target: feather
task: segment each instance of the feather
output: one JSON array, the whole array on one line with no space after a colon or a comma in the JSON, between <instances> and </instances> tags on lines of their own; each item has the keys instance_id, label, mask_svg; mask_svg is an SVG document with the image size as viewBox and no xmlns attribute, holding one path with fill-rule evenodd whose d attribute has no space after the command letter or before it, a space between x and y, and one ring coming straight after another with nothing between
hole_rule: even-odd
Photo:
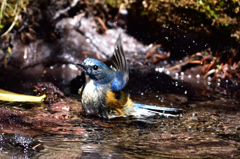
<instances>
[{"instance_id":1,"label":"feather","mask_svg":"<svg viewBox=\"0 0 240 159\"><path fill-rule=\"evenodd\" d=\"M126 60L125 53L124 53L121 41L121 37L120 34L115 45L114 50L113 57L112 55L111 61L116 72L115 71L115 75L116 75L113 83L112 88L114 91L118 91L124 88L129 79L129 69L128 64Z\"/></svg>"},{"instance_id":2,"label":"feather","mask_svg":"<svg viewBox=\"0 0 240 159\"><path fill-rule=\"evenodd\" d=\"M160 111L165 112L178 113L182 112L182 109L172 108L165 107L155 106L148 105L136 103L134 103L134 107L138 109L140 108L154 111Z\"/></svg>"},{"instance_id":3,"label":"feather","mask_svg":"<svg viewBox=\"0 0 240 159\"><path fill-rule=\"evenodd\" d=\"M111 119L113 116L117 117L121 116L122 117L131 115L132 111L134 111L135 110L133 106L134 105L132 101L126 93L122 91L117 92L107 91L105 97L106 105L110 110L108 111L112 112L116 112L111 114L115 114L113 115L108 114Z\"/></svg>"}]
</instances>

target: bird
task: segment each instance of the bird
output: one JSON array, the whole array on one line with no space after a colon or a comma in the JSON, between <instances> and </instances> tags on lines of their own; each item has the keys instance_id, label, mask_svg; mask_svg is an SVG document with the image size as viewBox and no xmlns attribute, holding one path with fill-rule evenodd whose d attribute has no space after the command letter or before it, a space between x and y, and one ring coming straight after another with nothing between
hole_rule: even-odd
<instances>
[{"instance_id":1,"label":"bird","mask_svg":"<svg viewBox=\"0 0 240 159\"><path fill-rule=\"evenodd\" d=\"M93 58L87 58L81 63L77 63L83 70L83 74L85 77L85 84L80 88L78 92L81 97L81 101L84 112L88 115L92 115L102 117L100 118L110 119L118 117L125 117L132 116L138 118L148 117L156 115L171 116L175 117L179 115L177 114L183 110L180 109L155 106L137 103L133 102L130 97L123 89L126 85L129 79L129 68L122 45L121 40L120 34L114 46L114 52L110 60L112 64L110 68L103 62ZM165 113L167 112L171 112L173 114Z\"/></svg>"}]
</instances>

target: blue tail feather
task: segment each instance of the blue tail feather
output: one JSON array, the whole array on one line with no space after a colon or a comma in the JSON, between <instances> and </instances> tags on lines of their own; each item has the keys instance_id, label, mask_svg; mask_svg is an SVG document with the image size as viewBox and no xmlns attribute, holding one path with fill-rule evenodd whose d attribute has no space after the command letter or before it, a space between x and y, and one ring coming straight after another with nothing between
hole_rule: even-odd
<instances>
[{"instance_id":1,"label":"blue tail feather","mask_svg":"<svg viewBox=\"0 0 240 159\"><path fill-rule=\"evenodd\" d=\"M182 112L182 109L172 108L163 107L157 106L146 105L144 104L134 103L134 107L138 109L140 108L149 110L154 111L162 111L163 113L165 112L174 113L178 113Z\"/></svg>"}]
</instances>

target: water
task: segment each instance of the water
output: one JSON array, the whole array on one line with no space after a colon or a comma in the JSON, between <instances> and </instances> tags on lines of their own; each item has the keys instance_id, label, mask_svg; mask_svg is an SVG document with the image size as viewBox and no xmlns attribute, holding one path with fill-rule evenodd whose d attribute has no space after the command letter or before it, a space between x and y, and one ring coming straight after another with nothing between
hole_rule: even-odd
<instances>
[{"instance_id":1,"label":"water","mask_svg":"<svg viewBox=\"0 0 240 159\"><path fill-rule=\"evenodd\" d=\"M45 105L27 105L19 107L18 103L12 104L4 104L5 108L15 107L15 111L21 111L26 114L22 116L15 115L13 117L11 112L5 112L5 118L1 118L2 131L6 133L21 133L34 136L36 140L41 140L44 147L40 152L36 153L35 158L147 158L240 158L240 133L239 92L238 85L229 83L219 86L216 82L209 85L207 80L189 78L186 74L186 80L177 82L170 78L165 78L165 74L155 73L146 78L141 77L141 81L134 82L134 79L141 75L134 74L127 87L132 99L137 102L155 105L180 108L184 110L183 114L176 118L169 118L158 116L143 119L125 118L120 118L109 120L105 120L97 117L85 116L80 110L80 102L77 100L78 96L70 96L65 104L64 102L49 106ZM4 150L0 155L2 157L6 157L31 158L19 150L17 154L13 150ZM70 105L70 112L65 108L61 110L61 106ZM10 123L9 127L4 125L4 121ZM164 84L158 84L160 79Z\"/></svg>"}]
</instances>

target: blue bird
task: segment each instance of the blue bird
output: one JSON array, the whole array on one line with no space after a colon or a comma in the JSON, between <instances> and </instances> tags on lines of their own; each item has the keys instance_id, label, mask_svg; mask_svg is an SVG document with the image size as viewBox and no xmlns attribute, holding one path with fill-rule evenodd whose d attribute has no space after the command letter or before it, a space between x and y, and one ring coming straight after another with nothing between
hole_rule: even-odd
<instances>
[{"instance_id":1,"label":"blue bird","mask_svg":"<svg viewBox=\"0 0 240 159\"><path fill-rule=\"evenodd\" d=\"M90 58L85 59L83 63L78 63L77 65L81 66L85 72L85 76L86 82L79 90L79 94L81 95L81 99L82 105L84 110L87 115L94 115L110 119L116 117L122 117L133 116L138 118L152 116L158 114L166 116L177 116L179 115L168 114L164 112L170 112L177 113L181 112L181 109L169 108L135 103L130 99L129 95L122 91L129 79L129 69L122 46L121 41L120 35L114 47L114 53L111 59L112 64L114 68L110 68L102 62L96 59Z\"/></svg>"}]
</instances>

